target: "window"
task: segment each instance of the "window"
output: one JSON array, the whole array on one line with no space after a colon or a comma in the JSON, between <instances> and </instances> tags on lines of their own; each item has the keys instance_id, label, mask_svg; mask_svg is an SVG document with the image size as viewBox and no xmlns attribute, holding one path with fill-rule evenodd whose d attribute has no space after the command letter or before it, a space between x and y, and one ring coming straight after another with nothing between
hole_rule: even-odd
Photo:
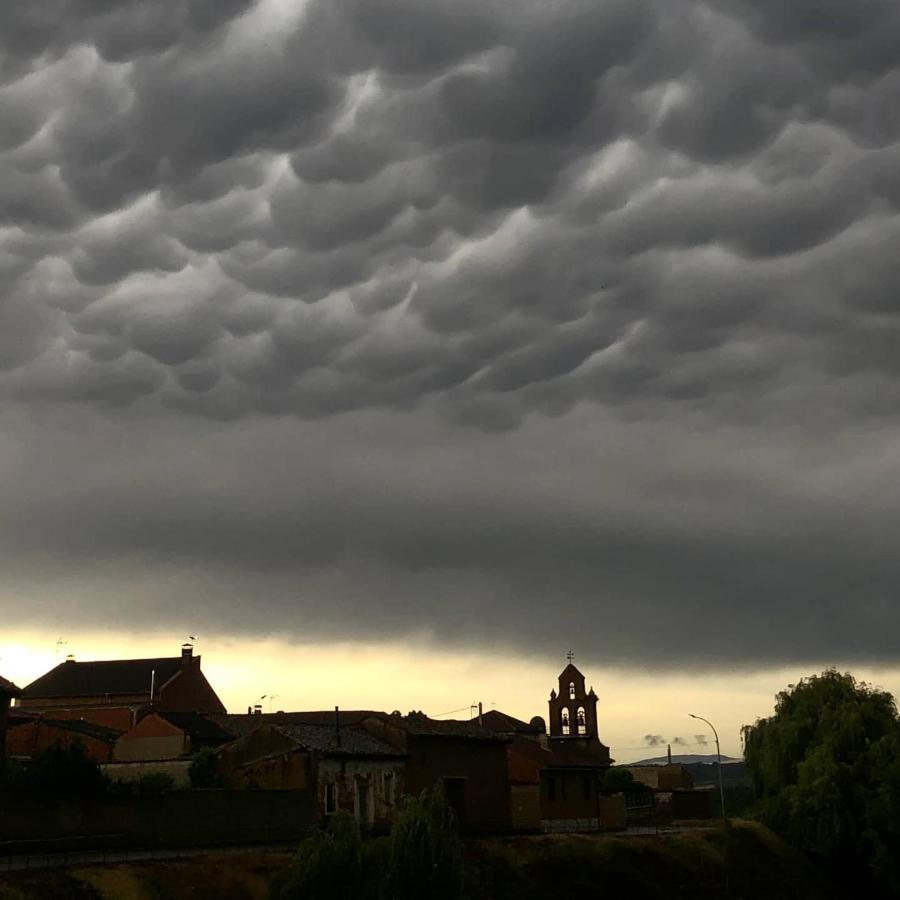
<instances>
[{"instance_id":1,"label":"window","mask_svg":"<svg viewBox=\"0 0 900 900\"><path fill-rule=\"evenodd\" d=\"M576 714L577 733L582 735L587 733L585 710L583 707L579 707Z\"/></svg>"},{"instance_id":2,"label":"window","mask_svg":"<svg viewBox=\"0 0 900 900\"><path fill-rule=\"evenodd\" d=\"M325 804L325 813L330 814L336 811L336 792L334 783L327 783L325 787L325 796L324 800Z\"/></svg>"},{"instance_id":3,"label":"window","mask_svg":"<svg viewBox=\"0 0 900 900\"><path fill-rule=\"evenodd\" d=\"M566 707L561 710L561 729L563 735L570 735L570 720L569 711Z\"/></svg>"},{"instance_id":4,"label":"window","mask_svg":"<svg viewBox=\"0 0 900 900\"><path fill-rule=\"evenodd\" d=\"M388 771L383 773L383 788L385 803L389 805L393 804L394 800L394 772Z\"/></svg>"},{"instance_id":5,"label":"window","mask_svg":"<svg viewBox=\"0 0 900 900\"><path fill-rule=\"evenodd\" d=\"M569 682L569 699L575 699L576 697L575 686L574 682Z\"/></svg>"}]
</instances>

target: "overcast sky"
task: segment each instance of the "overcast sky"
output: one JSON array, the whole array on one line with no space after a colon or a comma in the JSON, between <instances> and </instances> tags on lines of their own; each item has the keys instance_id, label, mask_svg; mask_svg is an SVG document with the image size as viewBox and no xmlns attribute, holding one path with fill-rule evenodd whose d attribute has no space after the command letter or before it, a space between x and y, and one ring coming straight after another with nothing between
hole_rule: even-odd
<instances>
[{"instance_id":1,"label":"overcast sky","mask_svg":"<svg viewBox=\"0 0 900 900\"><path fill-rule=\"evenodd\" d=\"M893 0L438 0L60 0L0 3L0 609L5 621L56 634L83 628L208 633L321 641L416 641L560 661L570 645L584 664L676 670L899 663L900 477L900 6Z\"/></svg>"}]
</instances>

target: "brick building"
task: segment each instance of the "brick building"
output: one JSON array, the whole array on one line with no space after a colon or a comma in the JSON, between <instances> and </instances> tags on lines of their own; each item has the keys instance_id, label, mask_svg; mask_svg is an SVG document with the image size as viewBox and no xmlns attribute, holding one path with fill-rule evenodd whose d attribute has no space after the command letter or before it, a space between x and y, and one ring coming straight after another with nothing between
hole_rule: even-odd
<instances>
[{"instance_id":1,"label":"brick building","mask_svg":"<svg viewBox=\"0 0 900 900\"><path fill-rule=\"evenodd\" d=\"M469 832L496 832L509 830L511 824L509 771L506 748L509 739L471 722L450 720L433 720L419 712L403 716L398 713L388 715L380 714L364 719L363 726L373 734L406 754L405 779L406 792L414 795L439 784L443 785L448 800L454 808L462 829Z\"/></svg>"},{"instance_id":2,"label":"brick building","mask_svg":"<svg viewBox=\"0 0 900 900\"><path fill-rule=\"evenodd\" d=\"M10 708L12 701L21 694L21 690L13 683L1 677L0 678L0 758L2 758L5 752L7 728Z\"/></svg>"},{"instance_id":3,"label":"brick building","mask_svg":"<svg viewBox=\"0 0 900 900\"><path fill-rule=\"evenodd\" d=\"M48 749L55 744L67 748L76 743L82 744L88 756L101 764L110 762L113 758L113 748L122 731L101 726L89 721L71 718L67 719L58 719L42 714L27 714L14 710L10 715L5 744L9 757L29 758Z\"/></svg>"},{"instance_id":4,"label":"brick building","mask_svg":"<svg viewBox=\"0 0 900 900\"><path fill-rule=\"evenodd\" d=\"M32 713L51 713L54 719L82 719L124 732L131 728L146 711L225 713L225 708L201 671L201 658L193 655L192 645L184 644L180 657L165 658L77 662L71 657L25 687L17 700L17 708Z\"/></svg>"},{"instance_id":5,"label":"brick building","mask_svg":"<svg viewBox=\"0 0 900 900\"><path fill-rule=\"evenodd\" d=\"M205 747L217 747L234 739L235 735L207 716L199 713L159 711L147 714L130 729L117 739L114 751L114 759L118 762L142 762L178 759L195 753Z\"/></svg>"}]
</instances>

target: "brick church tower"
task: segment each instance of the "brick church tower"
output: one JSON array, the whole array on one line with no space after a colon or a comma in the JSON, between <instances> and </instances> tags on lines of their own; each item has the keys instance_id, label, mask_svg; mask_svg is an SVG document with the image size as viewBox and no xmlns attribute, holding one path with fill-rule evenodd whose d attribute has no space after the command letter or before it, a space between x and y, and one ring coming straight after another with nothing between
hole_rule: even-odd
<instances>
[{"instance_id":1,"label":"brick church tower","mask_svg":"<svg viewBox=\"0 0 900 900\"><path fill-rule=\"evenodd\" d=\"M598 740L597 713L597 696L592 687L586 692L584 675L570 662L559 676L559 689L551 691L549 703L549 731L551 739L562 738L580 738L584 740Z\"/></svg>"}]
</instances>

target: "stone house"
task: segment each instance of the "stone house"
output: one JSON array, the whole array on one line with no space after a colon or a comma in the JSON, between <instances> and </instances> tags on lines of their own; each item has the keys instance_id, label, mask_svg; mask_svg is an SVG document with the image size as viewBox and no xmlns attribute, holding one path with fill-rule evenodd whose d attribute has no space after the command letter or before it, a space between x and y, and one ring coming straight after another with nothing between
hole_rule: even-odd
<instances>
[{"instance_id":1,"label":"stone house","mask_svg":"<svg viewBox=\"0 0 900 900\"><path fill-rule=\"evenodd\" d=\"M220 747L217 752L226 787L245 789L308 790L313 795L317 821L321 821L338 810L347 810L365 826L378 830L385 830L392 821L404 789L405 754L352 722L352 713L346 723L316 724L322 714L281 713L272 715L227 716L219 719L225 728L244 733L231 743Z\"/></svg>"}]
</instances>

